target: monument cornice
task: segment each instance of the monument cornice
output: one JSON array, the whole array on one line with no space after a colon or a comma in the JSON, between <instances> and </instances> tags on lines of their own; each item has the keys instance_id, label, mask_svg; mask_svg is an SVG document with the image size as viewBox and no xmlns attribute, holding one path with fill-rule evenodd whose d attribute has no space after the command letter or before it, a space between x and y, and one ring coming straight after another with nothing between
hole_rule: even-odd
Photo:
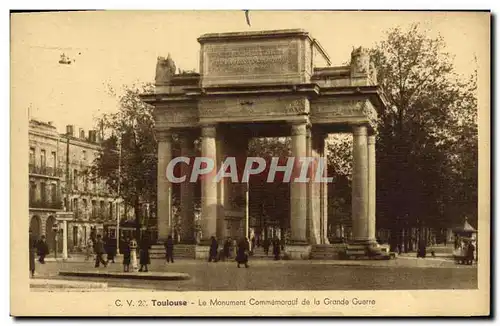
<instances>
[{"instance_id":1,"label":"monument cornice","mask_svg":"<svg viewBox=\"0 0 500 326\"><path fill-rule=\"evenodd\" d=\"M253 84L233 86L224 86L200 88L193 88L187 89L185 95L190 98L196 98L220 96L230 96L253 95L298 95L296 94L314 96L319 95L320 87L314 83L308 83L306 84L269 84L265 85L259 84Z\"/></svg>"},{"instance_id":2,"label":"monument cornice","mask_svg":"<svg viewBox=\"0 0 500 326\"><path fill-rule=\"evenodd\" d=\"M209 33L201 35L197 40L201 44L208 42L222 42L242 40L266 39L275 38L297 37L308 38L312 41L313 40L305 29L284 29L282 30L252 31L248 32L237 32L215 33Z\"/></svg>"}]
</instances>

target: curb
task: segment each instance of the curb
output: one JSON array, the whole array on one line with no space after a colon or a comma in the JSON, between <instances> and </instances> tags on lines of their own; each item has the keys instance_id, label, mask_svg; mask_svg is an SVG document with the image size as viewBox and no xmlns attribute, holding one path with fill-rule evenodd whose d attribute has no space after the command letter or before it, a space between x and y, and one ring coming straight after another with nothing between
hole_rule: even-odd
<instances>
[{"instance_id":1,"label":"curb","mask_svg":"<svg viewBox=\"0 0 500 326\"><path fill-rule=\"evenodd\" d=\"M175 281L180 280L186 280L190 279L190 275L185 273L137 273L131 272L127 273L121 272L96 272L88 271L90 272L78 271L60 271L59 274L61 276L86 277L118 278L123 279L132 279L155 280Z\"/></svg>"}]
</instances>

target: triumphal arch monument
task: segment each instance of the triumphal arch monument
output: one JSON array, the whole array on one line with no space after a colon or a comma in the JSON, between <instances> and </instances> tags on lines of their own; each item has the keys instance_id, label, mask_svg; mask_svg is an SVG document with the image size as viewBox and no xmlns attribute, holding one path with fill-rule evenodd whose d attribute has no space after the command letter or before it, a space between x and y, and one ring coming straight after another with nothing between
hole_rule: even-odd
<instances>
[{"instance_id":1,"label":"triumphal arch monument","mask_svg":"<svg viewBox=\"0 0 500 326\"><path fill-rule=\"evenodd\" d=\"M170 189L172 185L165 175L165 171L172 158L172 134L179 136L182 156L192 157L196 155L194 141L201 136L201 156L213 158L219 165L225 156L245 155L250 137L291 137L291 149L293 157L327 157L325 139L329 133L353 133L352 217L352 246L361 249L375 245L375 141L377 110L385 105L377 85L376 72L366 49L353 48L349 65L332 67L328 55L318 41L302 29L253 32L216 33L202 35L198 39L200 46L200 72L177 73L173 58L157 58L155 94L141 95L144 101L154 106L158 147L158 190L157 211L159 240L164 241L172 230ZM205 178L201 180L201 241L195 244L195 223L193 203L194 183L184 182L180 184L181 242L192 246L195 257L206 258L211 235L223 240L228 235L234 238L245 236L245 205L235 205L235 198L245 194L246 186L241 183L234 183L229 179L217 183ZM327 245L327 183L292 183L290 185L290 237L285 249L291 259L308 259L312 245ZM184 163L180 169L189 169Z\"/></svg>"}]
</instances>

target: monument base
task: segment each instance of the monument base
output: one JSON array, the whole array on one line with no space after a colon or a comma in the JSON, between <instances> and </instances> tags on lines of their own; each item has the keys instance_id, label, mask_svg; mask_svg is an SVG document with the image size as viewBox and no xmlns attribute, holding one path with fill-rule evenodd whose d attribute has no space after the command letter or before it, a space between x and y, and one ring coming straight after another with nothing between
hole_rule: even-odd
<instances>
[{"instance_id":1,"label":"monument base","mask_svg":"<svg viewBox=\"0 0 500 326\"><path fill-rule=\"evenodd\" d=\"M307 245L290 244L292 245L287 245L285 248L285 254L287 258L287 259L294 260L306 260L310 258L311 248L311 246L306 244Z\"/></svg>"},{"instance_id":2,"label":"monument base","mask_svg":"<svg viewBox=\"0 0 500 326\"><path fill-rule=\"evenodd\" d=\"M391 257L390 253L383 247L382 247L373 239L366 239L361 240L354 240L348 243L345 253L345 258L350 259L390 259Z\"/></svg>"},{"instance_id":3,"label":"monument base","mask_svg":"<svg viewBox=\"0 0 500 326\"><path fill-rule=\"evenodd\" d=\"M195 259L197 259L208 260L210 247L209 246L197 245L195 247Z\"/></svg>"}]
</instances>

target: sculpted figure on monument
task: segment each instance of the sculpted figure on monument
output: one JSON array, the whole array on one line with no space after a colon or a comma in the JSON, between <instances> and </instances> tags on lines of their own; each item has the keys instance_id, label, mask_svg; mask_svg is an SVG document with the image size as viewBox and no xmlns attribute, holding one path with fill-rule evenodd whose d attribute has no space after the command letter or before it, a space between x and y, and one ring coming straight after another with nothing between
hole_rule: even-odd
<instances>
[{"instance_id":1,"label":"sculpted figure on monument","mask_svg":"<svg viewBox=\"0 0 500 326\"><path fill-rule=\"evenodd\" d=\"M359 48L354 48L351 54L351 71L355 74L368 74L370 69L370 57L367 49L362 47L357 47Z\"/></svg>"},{"instance_id":2,"label":"sculpted figure on monument","mask_svg":"<svg viewBox=\"0 0 500 326\"><path fill-rule=\"evenodd\" d=\"M173 75L174 75L176 71L176 67L174 62L171 57L169 53L167 57L167 58L162 57L158 57L157 59L156 72L155 80L156 84L163 84L168 83Z\"/></svg>"}]
</instances>

